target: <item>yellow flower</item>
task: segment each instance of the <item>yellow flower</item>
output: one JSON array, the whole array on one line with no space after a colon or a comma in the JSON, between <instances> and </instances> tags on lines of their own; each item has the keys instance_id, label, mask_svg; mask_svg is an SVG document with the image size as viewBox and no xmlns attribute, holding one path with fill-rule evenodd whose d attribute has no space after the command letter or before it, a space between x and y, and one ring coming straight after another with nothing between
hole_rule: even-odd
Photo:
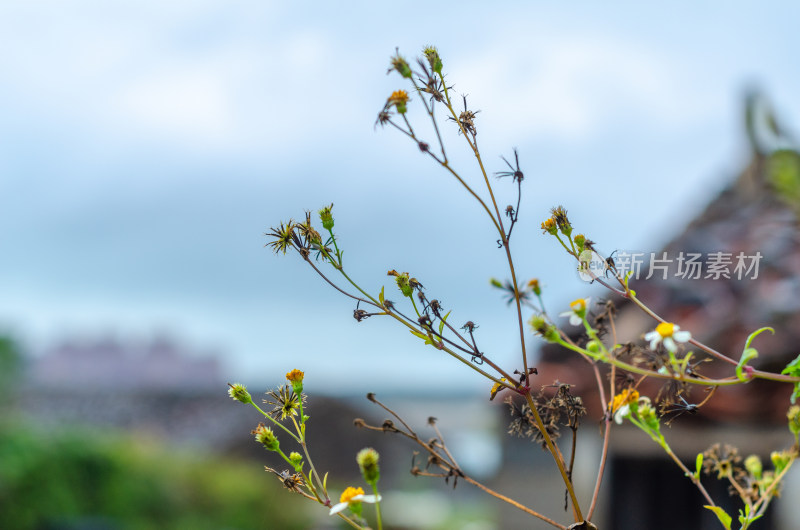
<instances>
[{"instance_id":1,"label":"yellow flower","mask_svg":"<svg viewBox=\"0 0 800 530\"><path fill-rule=\"evenodd\" d=\"M558 229L557 224L555 219L551 217L543 222L542 221L541 228L545 233L550 233L551 235L555 235Z\"/></svg>"},{"instance_id":2,"label":"yellow flower","mask_svg":"<svg viewBox=\"0 0 800 530\"><path fill-rule=\"evenodd\" d=\"M286 379L291 382L303 382L304 372L297 369L294 369L286 374Z\"/></svg>"},{"instance_id":3,"label":"yellow flower","mask_svg":"<svg viewBox=\"0 0 800 530\"><path fill-rule=\"evenodd\" d=\"M361 502L374 503L378 502L381 500L380 496L372 495L365 495L362 488L347 487L341 495L339 503L330 508L330 515L334 515L349 507L351 511L360 512Z\"/></svg>"},{"instance_id":4,"label":"yellow flower","mask_svg":"<svg viewBox=\"0 0 800 530\"><path fill-rule=\"evenodd\" d=\"M359 502L352 499L359 495L364 495L364 490L361 488L355 488L351 486L342 492L342 494L339 498L339 502L345 502L349 504L351 502Z\"/></svg>"},{"instance_id":5,"label":"yellow flower","mask_svg":"<svg viewBox=\"0 0 800 530\"><path fill-rule=\"evenodd\" d=\"M409 100L409 97L407 92L403 90L396 90L390 96L387 101L386 107L388 108L392 106L396 107L398 113L402 114L406 113L407 109L407 104Z\"/></svg>"},{"instance_id":6,"label":"yellow flower","mask_svg":"<svg viewBox=\"0 0 800 530\"><path fill-rule=\"evenodd\" d=\"M637 390L631 389L624 389L623 392L614 396L613 401L610 407L611 408L611 412L615 412L621 407L639 399L639 394Z\"/></svg>"}]
</instances>

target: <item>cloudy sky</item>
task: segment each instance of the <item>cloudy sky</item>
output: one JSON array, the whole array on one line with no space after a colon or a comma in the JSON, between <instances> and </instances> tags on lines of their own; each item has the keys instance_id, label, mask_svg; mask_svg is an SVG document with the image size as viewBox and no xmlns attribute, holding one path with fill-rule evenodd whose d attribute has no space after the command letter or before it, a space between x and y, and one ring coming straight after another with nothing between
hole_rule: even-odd
<instances>
[{"instance_id":1,"label":"cloudy sky","mask_svg":"<svg viewBox=\"0 0 800 530\"><path fill-rule=\"evenodd\" d=\"M453 322L478 322L480 347L512 370L518 358L513 315L488 285L489 276L507 276L487 223L469 197L395 131L374 129L375 115L393 89L405 88L397 76L385 74L395 47L412 57L426 44L438 45L449 81L480 111L477 123L483 156L491 172L504 169L500 158L517 146L526 177L521 218L513 248L520 277L540 277L552 312L587 291L568 259L537 228L551 206L564 204L578 228L608 252L617 248L652 250L686 223L747 161L741 102L748 87L760 86L789 125L800 129L800 72L796 67L800 8L794 3L674 2L660 9L633 2L576 2L567 8L552 2L443 3L179 1L5 0L0 5L0 324L34 353L62 338L115 335L125 341L167 334L199 351L222 354L229 378L250 382L278 382L289 368L304 368L311 383L329 390L354 391L412 387L482 388L485 383L386 321L354 322L351 304L322 283L296 256L276 256L263 247L268 227L332 202L348 271L366 288L377 293L389 268L411 272L453 312ZM455 157L467 178L479 177L465 152ZM503 204L513 199L510 189L501 189ZM452 153L461 148L453 135Z\"/></svg>"}]
</instances>

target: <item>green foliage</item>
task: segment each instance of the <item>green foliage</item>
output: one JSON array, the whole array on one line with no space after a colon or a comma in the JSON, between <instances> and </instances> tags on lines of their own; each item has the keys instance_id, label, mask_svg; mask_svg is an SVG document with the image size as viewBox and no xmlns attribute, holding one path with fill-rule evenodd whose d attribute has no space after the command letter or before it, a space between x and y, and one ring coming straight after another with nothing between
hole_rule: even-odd
<instances>
[{"instance_id":1,"label":"green foliage","mask_svg":"<svg viewBox=\"0 0 800 530\"><path fill-rule=\"evenodd\" d=\"M800 377L800 354L799 356L792 361L782 370L781 374L788 375L794 377ZM796 402L798 397L800 397L800 382L796 382L794 385L794 390L791 396L790 400L793 405Z\"/></svg>"},{"instance_id":2,"label":"green foliage","mask_svg":"<svg viewBox=\"0 0 800 530\"><path fill-rule=\"evenodd\" d=\"M713 511L726 530L731 530L731 526L732 520L731 516L725 512L725 510L720 507L716 506L711 506L707 505L703 507Z\"/></svg>"},{"instance_id":3,"label":"green foliage","mask_svg":"<svg viewBox=\"0 0 800 530\"><path fill-rule=\"evenodd\" d=\"M101 521L105 527L124 529L209 529L264 528L299 529L308 527L301 511L292 509L293 499L278 495L281 485L258 467L246 463L181 454L157 444L85 433L56 430L34 431L13 423L1 423L0 428L0 508L4 528L23 530L50 527L69 528L83 521Z\"/></svg>"},{"instance_id":4,"label":"green foliage","mask_svg":"<svg viewBox=\"0 0 800 530\"><path fill-rule=\"evenodd\" d=\"M22 365L22 357L18 347L14 340L5 336L0 336L0 394L8 391L13 384L19 373Z\"/></svg>"},{"instance_id":5,"label":"green foliage","mask_svg":"<svg viewBox=\"0 0 800 530\"><path fill-rule=\"evenodd\" d=\"M789 204L797 208L800 203L800 153L787 149L775 151L769 158L768 173L770 181L779 196Z\"/></svg>"},{"instance_id":6,"label":"green foliage","mask_svg":"<svg viewBox=\"0 0 800 530\"><path fill-rule=\"evenodd\" d=\"M744 369L749 361L758 357L758 351L750 346L755 337L764 331L771 331L774 335L774 329L770 327L763 327L748 335L745 346L739 361L736 367L736 375L739 380L744 381L749 380L749 376L744 373Z\"/></svg>"}]
</instances>

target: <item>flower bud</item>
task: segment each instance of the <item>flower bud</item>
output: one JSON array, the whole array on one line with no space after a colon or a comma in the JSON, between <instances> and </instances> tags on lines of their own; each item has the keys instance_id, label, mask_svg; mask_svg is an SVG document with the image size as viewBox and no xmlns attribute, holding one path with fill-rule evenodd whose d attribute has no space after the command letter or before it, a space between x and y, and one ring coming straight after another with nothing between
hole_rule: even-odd
<instances>
[{"instance_id":1,"label":"flower bud","mask_svg":"<svg viewBox=\"0 0 800 530\"><path fill-rule=\"evenodd\" d=\"M302 394L303 388L303 384L304 372L294 369L286 374L286 379L291 383L294 393L298 395Z\"/></svg>"},{"instance_id":2,"label":"flower bud","mask_svg":"<svg viewBox=\"0 0 800 530\"><path fill-rule=\"evenodd\" d=\"M648 400L641 399L638 403L637 414L639 418L651 431L656 432L660 431L660 422L655 409Z\"/></svg>"},{"instance_id":3,"label":"flower bud","mask_svg":"<svg viewBox=\"0 0 800 530\"><path fill-rule=\"evenodd\" d=\"M776 475L781 473L781 472L791 460L791 457L784 451L773 451L770 456L772 462L775 470Z\"/></svg>"},{"instance_id":4,"label":"flower bud","mask_svg":"<svg viewBox=\"0 0 800 530\"><path fill-rule=\"evenodd\" d=\"M434 46L428 46L424 48L423 53L428 60L430 66L433 72L440 74L442 73L443 64L437 50Z\"/></svg>"},{"instance_id":5,"label":"flower bud","mask_svg":"<svg viewBox=\"0 0 800 530\"><path fill-rule=\"evenodd\" d=\"M794 405L789 408L787 413L788 425L790 430L794 435L796 439L800 433L800 405Z\"/></svg>"},{"instance_id":6,"label":"flower bud","mask_svg":"<svg viewBox=\"0 0 800 530\"><path fill-rule=\"evenodd\" d=\"M256 441L264 446L266 450L275 451L279 450L279 442L272 429L266 426L262 423L259 423L256 429L250 432L255 436Z\"/></svg>"},{"instance_id":7,"label":"flower bud","mask_svg":"<svg viewBox=\"0 0 800 530\"><path fill-rule=\"evenodd\" d=\"M754 454L747 457L744 461L744 466L747 471L757 480L761 479L763 467L761 460L757 455Z\"/></svg>"},{"instance_id":8,"label":"flower bud","mask_svg":"<svg viewBox=\"0 0 800 530\"><path fill-rule=\"evenodd\" d=\"M405 114L407 111L407 105L409 98L407 92L403 90L395 90L388 99L386 104L387 108L394 106L399 114Z\"/></svg>"},{"instance_id":9,"label":"flower bud","mask_svg":"<svg viewBox=\"0 0 800 530\"><path fill-rule=\"evenodd\" d=\"M762 491L768 490L773 483L775 479L774 472L768 471L763 474L763 477L760 482ZM779 488L773 488L772 493L773 497L779 490Z\"/></svg>"},{"instance_id":10,"label":"flower bud","mask_svg":"<svg viewBox=\"0 0 800 530\"><path fill-rule=\"evenodd\" d=\"M329 206L323 207L318 213L324 229L330 231L334 226L334 222L331 211L333 206L333 203Z\"/></svg>"},{"instance_id":11,"label":"flower bud","mask_svg":"<svg viewBox=\"0 0 800 530\"><path fill-rule=\"evenodd\" d=\"M544 317L540 315L534 315L529 321L531 328L542 337L549 342L558 342L559 336L558 329L553 325L548 323Z\"/></svg>"},{"instance_id":12,"label":"flower bud","mask_svg":"<svg viewBox=\"0 0 800 530\"><path fill-rule=\"evenodd\" d=\"M377 482L380 476L378 463L379 459L379 454L372 448L364 448L357 454L356 459L362 474L367 484L374 486Z\"/></svg>"},{"instance_id":13,"label":"flower bud","mask_svg":"<svg viewBox=\"0 0 800 530\"><path fill-rule=\"evenodd\" d=\"M584 235L583 234L579 234L574 237L574 242L578 248L578 252L582 251L585 244L586 239Z\"/></svg>"},{"instance_id":14,"label":"flower bud","mask_svg":"<svg viewBox=\"0 0 800 530\"><path fill-rule=\"evenodd\" d=\"M541 228L544 232L552 235L556 235L558 231L558 227L554 218L550 217L541 224Z\"/></svg>"},{"instance_id":15,"label":"flower bud","mask_svg":"<svg viewBox=\"0 0 800 530\"><path fill-rule=\"evenodd\" d=\"M389 71L390 72L393 70L397 71L401 76L408 79L412 79L412 71L407 61L397 52L395 56L391 58L391 65Z\"/></svg>"},{"instance_id":16,"label":"flower bud","mask_svg":"<svg viewBox=\"0 0 800 530\"><path fill-rule=\"evenodd\" d=\"M413 294L413 288L411 284L410 278L408 273L404 272L396 276L396 282L403 295L410 298Z\"/></svg>"},{"instance_id":17,"label":"flower bud","mask_svg":"<svg viewBox=\"0 0 800 530\"><path fill-rule=\"evenodd\" d=\"M303 459L302 455L297 452L291 452L289 456L290 461L295 470L299 472L303 466Z\"/></svg>"},{"instance_id":18,"label":"flower bud","mask_svg":"<svg viewBox=\"0 0 800 530\"><path fill-rule=\"evenodd\" d=\"M536 278L532 278L528 283L528 287L533 291L536 296L540 296L542 291L541 290L540 281Z\"/></svg>"},{"instance_id":19,"label":"flower bud","mask_svg":"<svg viewBox=\"0 0 800 530\"><path fill-rule=\"evenodd\" d=\"M572 226L568 218L566 210L562 206L558 206L551 210L552 218L556 224L557 227L565 236L570 237L572 232Z\"/></svg>"},{"instance_id":20,"label":"flower bud","mask_svg":"<svg viewBox=\"0 0 800 530\"><path fill-rule=\"evenodd\" d=\"M248 404L252 403L252 399L250 395L245 386L239 383L233 384L228 383L229 387L228 393L231 398L235 400L243 403Z\"/></svg>"}]
</instances>

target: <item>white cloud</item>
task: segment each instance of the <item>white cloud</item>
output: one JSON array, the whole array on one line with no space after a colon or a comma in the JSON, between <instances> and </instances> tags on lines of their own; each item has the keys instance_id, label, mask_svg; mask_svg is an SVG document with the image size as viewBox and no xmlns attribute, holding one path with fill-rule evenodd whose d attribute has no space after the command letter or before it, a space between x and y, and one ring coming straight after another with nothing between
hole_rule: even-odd
<instances>
[{"instance_id":1,"label":"white cloud","mask_svg":"<svg viewBox=\"0 0 800 530\"><path fill-rule=\"evenodd\" d=\"M644 47L638 42L626 42L607 34L564 33L554 34L537 33L535 37L525 38L513 37L501 38L477 56L469 56L469 65L458 68L457 74L461 86L468 87L472 95L505 94L489 101L495 114L508 124L511 117L512 129L503 128L511 134L558 136L576 139L598 133L616 120L617 115L638 115L652 127L654 121L668 126L679 116L686 116L685 112L676 112L682 91L679 69L666 57Z\"/></svg>"},{"instance_id":2,"label":"white cloud","mask_svg":"<svg viewBox=\"0 0 800 530\"><path fill-rule=\"evenodd\" d=\"M227 86L220 76L212 70L200 69L184 69L179 71L134 80L121 88L109 101L112 113L108 114L117 124L124 123L137 127L142 134L162 140L182 142L200 142L206 147L225 142L235 133L235 110L233 106L233 87Z\"/></svg>"}]
</instances>

